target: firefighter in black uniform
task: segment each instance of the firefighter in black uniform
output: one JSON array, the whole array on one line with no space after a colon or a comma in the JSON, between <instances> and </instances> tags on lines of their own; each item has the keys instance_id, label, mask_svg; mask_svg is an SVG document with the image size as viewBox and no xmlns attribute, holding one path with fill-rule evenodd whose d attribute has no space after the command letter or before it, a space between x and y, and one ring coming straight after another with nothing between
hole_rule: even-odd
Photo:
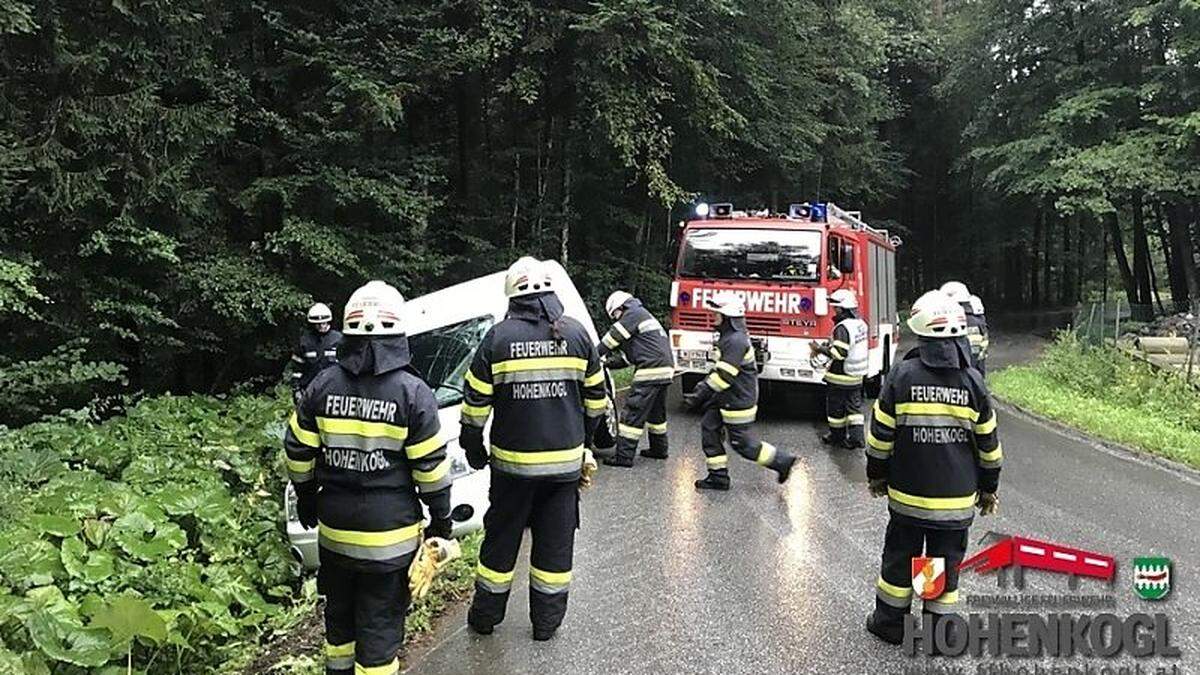
<instances>
[{"instance_id":1,"label":"firefighter in black uniform","mask_svg":"<svg viewBox=\"0 0 1200 675\"><path fill-rule=\"evenodd\" d=\"M642 452L642 456L666 460L668 453L666 403L667 393L674 375L674 361L667 334L660 323L643 305L641 301L624 291L614 291L606 302L606 312L616 322L602 338L598 351L610 368L625 364L632 365L635 370L619 423L615 456L603 459L607 466L632 467L638 444L644 430L649 429L649 449Z\"/></svg>"},{"instance_id":2,"label":"firefighter in black uniform","mask_svg":"<svg viewBox=\"0 0 1200 675\"><path fill-rule=\"evenodd\" d=\"M996 432L996 419L983 380L957 338L966 332L966 318L960 306L939 291L931 291L914 303L908 325L920 341L890 373L874 406L867 444L869 489L873 496L888 496L890 518L885 537L880 576L877 581L875 610L867 620L867 630L888 643L899 644L903 638L903 622L910 609L913 592L913 557L944 558L945 590L940 596L924 600L923 612L935 631L940 617L954 612L958 599L958 567L966 552L968 532L976 506L984 516L995 512L1002 451Z\"/></svg>"},{"instance_id":3,"label":"firefighter in black uniform","mask_svg":"<svg viewBox=\"0 0 1200 675\"><path fill-rule=\"evenodd\" d=\"M839 445L852 449L863 448L863 431L862 394L863 378L868 370L869 349L867 324L857 314L857 297L849 289L839 289L831 294L829 302L835 309L836 324L830 342L824 344L810 343L814 354L823 354L831 360L824 377L826 385L826 408L829 430L821 439L824 444Z\"/></svg>"},{"instance_id":4,"label":"firefighter in black uniform","mask_svg":"<svg viewBox=\"0 0 1200 675\"><path fill-rule=\"evenodd\" d=\"M706 456L707 476L694 482L697 489L729 490L730 484L727 456L722 435L728 435L730 444L737 453L748 459L777 472L778 483L786 482L795 461L795 456L757 438L752 429L757 414L758 376L755 355L745 325L745 307L740 297L731 293L721 293L708 300L708 307L717 313L717 362L706 378L684 397L684 403L690 410L703 410L702 425L702 447Z\"/></svg>"},{"instance_id":5,"label":"firefighter in black uniform","mask_svg":"<svg viewBox=\"0 0 1200 675\"><path fill-rule=\"evenodd\" d=\"M409 602L408 571L422 538L422 501L428 507L431 519L425 537L450 537L450 466L439 425L437 403L429 387L412 368L400 315L404 297L394 288L381 281L371 281L351 295L343 315L346 338L341 348L339 366L322 371L302 394L285 433L287 468L297 496L297 509L302 525L318 528L321 565L317 581L325 594L326 672L389 675L399 672L398 652L403 642L404 622Z\"/></svg>"},{"instance_id":6,"label":"firefighter in black uniform","mask_svg":"<svg viewBox=\"0 0 1200 675\"><path fill-rule=\"evenodd\" d=\"M986 353L989 340L986 320L984 316L982 303L977 296L971 295L966 285L957 281L948 281L940 289L942 293L961 306L966 316L967 328L965 338L970 350L972 365L982 374L986 374Z\"/></svg>"},{"instance_id":7,"label":"firefighter in black uniform","mask_svg":"<svg viewBox=\"0 0 1200 675\"><path fill-rule=\"evenodd\" d=\"M504 618L518 553L525 528L531 529L530 581L530 612L535 640L550 640L565 616L571 575L581 473L596 426L608 408L603 369L591 338L581 323L563 315L548 266L531 258L521 258L509 268L504 281L509 302L508 316L485 335L467 371L460 442L472 467L481 468L491 461L490 507L484 519L485 534L478 563L474 599L468 614L468 624L476 633L489 634ZM494 411L488 450L483 445L483 426Z\"/></svg>"},{"instance_id":8,"label":"firefighter in black uniform","mask_svg":"<svg viewBox=\"0 0 1200 675\"><path fill-rule=\"evenodd\" d=\"M300 338L292 356L292 388L294 400L298 401L300 392L304 390L320 371L337 363L337 349L343 338L343 334L331 328L332 314L330 309L325 303L316 303L308 310L307 319L310 328Z\"/></svg>"}]
</instances>

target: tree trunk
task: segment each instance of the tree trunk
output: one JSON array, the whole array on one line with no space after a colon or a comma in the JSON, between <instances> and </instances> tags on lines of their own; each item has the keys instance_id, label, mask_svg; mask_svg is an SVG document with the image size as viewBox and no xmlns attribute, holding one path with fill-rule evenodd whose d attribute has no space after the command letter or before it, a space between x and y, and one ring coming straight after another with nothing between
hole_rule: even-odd
<instances>
[{"instance_id":1,"label":"tree trunk","mask_svg":"<svg viewBox=\"0 0 1200 675\"><path fill-rule=\"evenodd\" d=\"M1193 243L1188 231L1188 220L1184 214L1185 209L1177 204L1168 205L1165 213L1169 224L1169 234L1172 244L1174 262L1182 282L1180 287L1185 293L1175 298L1175 311L1186 311L1190 306L1191 301L1200 300L1200 272L1197 268Z\"/></svg>"},{"instance_id":2,"label":"tree trunk","mask_svg":"<svg viewBox=\"0 0 1200 675\"><path fill-rule=\"evenodd\" d=\"M1072 224L1078 217L1073 215L1062 218L1062 236L1061 249L1059 301L1061 305L1065 306L1073 304L1074 278L1073 280L1074 268L1073 254L1071 247L1071 232Z\"/></svg>"},{"instance_id":3,"label":"tree trunk","mask_svg":"<svg viewBox=\"0 0 1200 675\"><path fill-rule=\"evenodd\" d=\"M1116 213L1111 213L1104 216L1108 226L1108 230L1112 243L1112 248L1130 306L1137 304L1138 294L1137 288L1124 246L1123 238L1118 218Z\"/></svg>"},{"instance_id":4,"label":"tree trunk","mask_svg":"<svg viewBox=\"0 0 1200 675\"><path fill-rule=\"evenodd\" d=\"M1032 239L1032 250L1030 258L1030 306L1041 307L1040 278L1040 255L1042 236L1042 231L1045 217L1044 210L1039 209L1034 219L1034 227Z\"/></svg>"},{"instance_id":5,"label":"tree trunk","mask_svg":"<svg viewBox=\"0 0 1200 675\"><path fill-rule=\"evenodd\" d=\"M1133 308L1133 320L1147 321L1153 318L1153 284L1151 276L1151 262L1147 230L1145 226L1143 205L1141 195L1136 195L1131 199L1132 213L1134 258L1133 263L1133 272L1136 291L1137 304Z\"/></svg>"},{"instance_id":6,"label":"tree trunk","mask_svg":"<svg viewBox=\"0 0 1200 675\"><path fill-rule=\"evenodd\" d=\"M1170 238L1162 205L1156 203L1153 207L1154 231L1159 240L1167 272L1168 284L1174 303L1188 295L1183 276L1176 261L1176 254ZM1160 310L1166 312L1161 305L1161 294L1159 294Z\"/></svg>"},{"instance_id":7,"label":"tree trunk","mask_svg":"<svg viewBox=\"0 0 1200 675\"><path fill-rule=\"evenodd\" d=\"M1052 273L1053 269L1052 236L1053 227L1051 222L1047 221L1042 228L1043 239L1041 248L1043 256L1042 273L1042 291L1043 295L1040 303L1042 307L1050 306L1053 298L1052 287Z\"/></svg>"}]
</instances>

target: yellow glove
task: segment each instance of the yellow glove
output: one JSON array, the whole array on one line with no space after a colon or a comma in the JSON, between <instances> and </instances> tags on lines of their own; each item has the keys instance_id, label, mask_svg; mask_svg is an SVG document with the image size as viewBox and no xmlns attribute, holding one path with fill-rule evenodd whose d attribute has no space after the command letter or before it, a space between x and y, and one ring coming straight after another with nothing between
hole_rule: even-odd
<instances>
[{"instance_id":1,"label":"yellow glove","mask_svg":"<svg viewBox=\"0 0 1200 675\"><path fill-rule=\"evenodd\" d=\"M587 489L593 485L593 477L599 468L591 449L585 449L585 451L580 481L580 488Z\"/></svg>"},{"instance_id":2,"label":"yellow glove","mask_svg":"<svg viewBox=\"0 0 1200 675\"><path fill-rule=\"evenodd\" d=\"M457 541L437 538L433 538L425 541L420 548L414 562L410 568L409 575L410 593L413 599L421 599L428 593L437 574L447 563L461 556L461 547Z\"/></svg>"},{"instance_id":3,"label":"yellow glove","mask_svg":"<svg viewBox=\"0 0 1200 675\"><path fill-rule=\"evenodd\" d=\"M978 507L982 516L987 516L995 514L998 510L999 500L997 493L980 492L978 496Z\"/></svg>"}]
</instances>

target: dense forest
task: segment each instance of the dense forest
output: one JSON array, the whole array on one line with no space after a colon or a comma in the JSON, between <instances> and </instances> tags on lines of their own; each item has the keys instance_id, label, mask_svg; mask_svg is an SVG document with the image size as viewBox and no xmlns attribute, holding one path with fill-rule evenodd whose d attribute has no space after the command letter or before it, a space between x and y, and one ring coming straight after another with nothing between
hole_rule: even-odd
<instances>
[{"instance_id":1,"label":"dense forest","mask_svg":"<svg viewBox=\"0 0 1200 675\"><path fill-rule=\"evenodd\" d=\"M520 253L563 260L593 303L618 284L662 304L673 224L699 199L778 208L801 199L830 199L902 234L901 297L956 276L971 284L992 309L1070 305L1110 286L1141 312L1168 311L1200 298L1197 263L1200 211L1200 0L605 0L234 2L227 0L0 0L0 423L15 423L126 392L223 391L244 381L274 382L310 301L340 302L365 278L387 278L411 295L502 268Z\"/></svg>"}]
</instances>

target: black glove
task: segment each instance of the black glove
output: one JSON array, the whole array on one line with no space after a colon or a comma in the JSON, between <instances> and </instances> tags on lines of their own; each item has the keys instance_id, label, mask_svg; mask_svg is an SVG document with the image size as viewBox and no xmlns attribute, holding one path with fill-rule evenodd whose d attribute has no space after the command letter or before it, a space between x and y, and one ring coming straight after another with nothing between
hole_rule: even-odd
<instances>
[{"instance_id":1,"label":"black glove","mask_svg":"<svg viewBox=\"0 0 1200 675\"><path fill-rule=\"evenodd\" d=\"M317 486L312 480L301 484L296 484L294 488L297 499L297 514L299 522L306 528L311 529L318 526Z\"/></svg>"},{"instance_id":2,"label":"black glove","mask_svg":"<svg viewBox=\"0 0 1200 675\"><path fill-rule=\"evenodd\" d=\"M630 365L622 352L611 352L604 358L605 366L611 370L619 370L627 367Z\"/></svg>"},{"instance_id":3,"label":"black glove","mask_svg":"<svg viewBox=\"0 0 1200 675\"><path fill-rule=\"evenodd\" d=\"M488 465L488 455L484 447L482 433L482 429L468 425L462 425L460 435L459 442L464 451L468 464L472 469L479 470Z\"/></svg>"},{"instance_id":4,"label":"black glove","mask_svg":"<svg viewBox=\"0 0 1200 675\"><path fill-rule=\"evenodd\" d=\"M700 382L691 392L684 395L683 402L686 408L691 411L697 411L704 407L712 395L712 390L706 385Z\"/></svg>"},{"instance_id":5,"label":"black glove","mask_svg":"<svg viewBox=\"0 0 1200 675\"><path fill-rule=\"evenodd\" d=\"M434 538L450 539L452 532L452 520L448 517L443 518L433 518L428 526L424 529L424 535L425 541Z\"/></svg>"}]
</instances>

